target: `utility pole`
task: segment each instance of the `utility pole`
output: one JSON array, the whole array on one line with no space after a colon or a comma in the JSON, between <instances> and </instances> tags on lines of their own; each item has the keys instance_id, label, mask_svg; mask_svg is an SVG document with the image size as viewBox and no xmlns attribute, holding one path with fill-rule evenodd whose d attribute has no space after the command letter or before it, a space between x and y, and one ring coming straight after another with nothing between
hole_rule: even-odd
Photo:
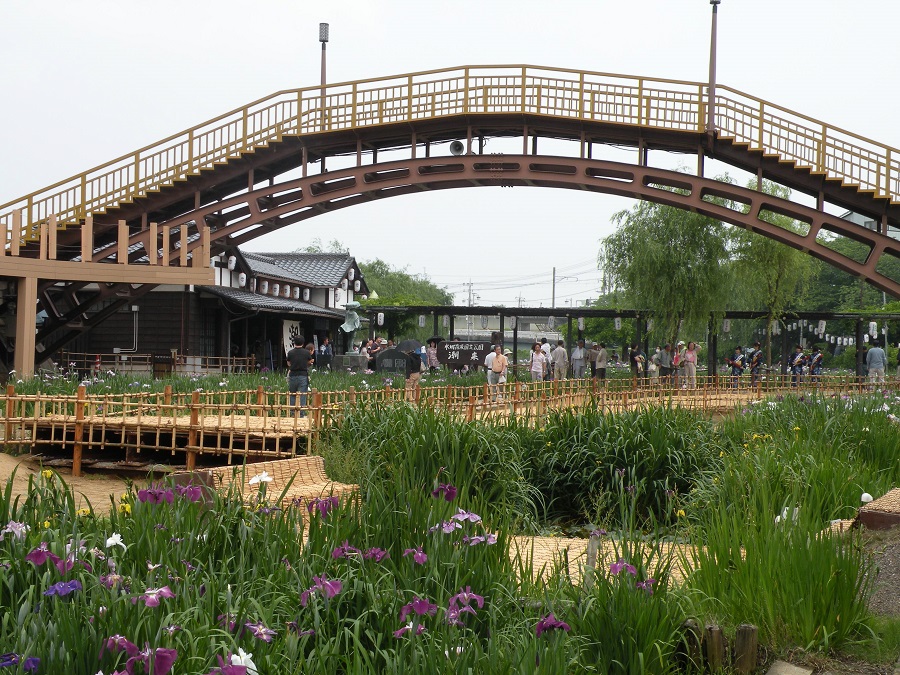
<instances>
[{"instance_id":1,"label":"utility pole","mask_svg":"<svg viewBox=\"0 0 900 675\"><path fill-rule=\"evenodd\" d=\"M715 133L715 110L716 88L716 62L717 40L717 8L722 0L709 0L712 7L712 18L711 33L710 52L707 115L706 133L711 136Z\"/></svg>"},{"instance_id":2,"label":"utility pole","mask_svg":"<svg viewBox=\"0 0 900 675\"><path fill-rule=\"evenodd\" d=\"M555 265L552 269L552 301L551 308L555 308L555 300L556 278L556 269Z\"/></svg>"}]
</instances>

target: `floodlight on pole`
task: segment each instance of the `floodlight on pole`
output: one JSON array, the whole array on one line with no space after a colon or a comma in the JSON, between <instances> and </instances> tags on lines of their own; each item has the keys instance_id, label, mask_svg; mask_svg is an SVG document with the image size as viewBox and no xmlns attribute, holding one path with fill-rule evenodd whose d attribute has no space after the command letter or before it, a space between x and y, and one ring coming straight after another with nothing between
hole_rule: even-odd
<instances>
[{"instance_id":1,"label":"floodlight on pole","mask_svg":"<svg viewBox=\"0 0 900 675\"><path fill-rule=\"evenodd\" d=\"M325 120L326 98L325 90L326 84L326 46L329 40L329 23L319 23L319 40L321 43L321 99L321 111L322 115L321 122L321 127L324 132L325 129Z\"/></svg>"}]
</instances>

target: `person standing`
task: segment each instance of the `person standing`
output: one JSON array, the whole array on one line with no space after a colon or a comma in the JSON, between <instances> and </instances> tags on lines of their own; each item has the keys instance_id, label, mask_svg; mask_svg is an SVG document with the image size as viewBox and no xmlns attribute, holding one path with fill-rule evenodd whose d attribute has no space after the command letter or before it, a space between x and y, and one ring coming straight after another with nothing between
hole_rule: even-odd
<instances>
[{"instance_id":1,"label":"person standing","mask_svg":"<svg viewBox=\"0 0 900 675\"><path fill-rule=\"evenodd\" d=\"M801 345L798 343L795 347L795 352L789 357L788 361L791 377L791 387L798 387L802 380L803 368L807 360Z\"/></svg>"},{"instance_id":2,"label":"person standing","mask_svg":"<svg viewBox=\"0 0 900 675\"><path fill-rule=\"evenodd\" d=\"M530 358L529 367L532 381L541 381L545 379L546 372L549 368L547 358L543 351L541 344L534 343Z\"/></svg>"},{"instance_id":3,"label":"person standing","mask_svg":"<svg viewBox=\"0 0 900 675\"><path fill-rule=\"evenodd\" d=\"M333 349L329 338L325 337L322 344L319 348L318 368L330 370L333 357Z\"/></svg>"},{"instance_id":4,"label":"person standing","mask_svg":"<svg viewBox=\"0 0 900 675\"><path fill-rule=\"evenodd\" d=\"M556 347L551 354L551 361L553 365L553 378L559 380L565 380L567 375L569 363L567 351L563 340L559 340Z\"/></svg>"},{"instance_id":5,"label":"person standing","mask_svg":"<svg viewBox=\"0 0 900 675\"><path fill-rule=\"evenodd\" d=\"M303 348L303 337L294 337L293 343L294 347L289 351L286 357L289 369L288 375L289 403L291 407L295 406L297 392L300 392L300 407L305 409L307 402L307 393L309 389L309 367L313 359L314 348L312 342ZM300 417L306 417L306 410L301 410Z\"/></svg>"},{"instance_id":6,"label":"person standing","mask_svg":"<svg viewBox=\"0 0 900 675\"><path fill-rule=\"evenodd\" d=\"M758 387L760 383L760 374L763 363L763 354L760 343L758 341L754 343L753 351L749 354L749 366L751 377L751 387Z\"/></svg>"},{"instance_id":7,"label":"person standing","mask_svg":"<svg viewBox=\"0 0 900 675\"><path fill-rule=\"evenodd\" d=\"M437 353L437 343L434 341L430 341L426 350L426 364L430 371L433 372L439 369L440 365Z\"/></svg>"},{"instance_id":8,"label":"person standing","mask_svg":"<svg viewBox=\"0 0 900 675\"><path fill-rule=\"evenodd\" d=\"M609 359L605 343L600 343L597 358L596 356L597 375L599 379L604 380L606 379L606 372Z\"/></svg>"},{"instance_id":9,"label":"person standing","mask_svg":"<svg viewBox=\"0 0 900 675\"><path fill-rule=\"evenodd\" d=\"M744 372L746 364L746 360L744 355L740 346L736 346L735 349L734 356L730 359L726 359L726 363L731 367L732 388L739 388L740 378Z\"/></svg>"},{"instance_id":10,"label":"person standing","mask_svg":"<svg viewBox=\"0 0 900 675\"><path fill-rule=\"evenodd\" d=\"M543 353L546 360L546 368L544 376L544 379L552 379L551 354L552 350L547 338L541 338L540 349Z\"/></svg>"},{"instance_id":11,"label":"person standing","mask_svg":"<svg viewBox=\"0 0 900 675\"><path fill-rule=\"evenodd\" d=\"M494 357L491 361L488 372L488 381L491 386L492 394L492 400L495 401L500 397L500 386L501 380L505 383L508 370L508 359L506 355L502 353L502 345L496 344L494 352Z\"/></svg>"},{"instance_id":12,"label":"person standing","mask_svg":"<svg viewBox=\"0 0 900 675\"><path fill-rule=\"evenodd\" d=\"M866 362L868 369L868 375L870 384L874 386L876 384L884 385L885 381L885 373L887 366L887 357L879 342L875 342L868 350L866 357Z\"/></svg>"},{"instance_id":13,"label":"person standing","mask_svg":"<svg viewBox=\"0 0 900 675\"><path fill-rule=\"evenodd\" d=\"M641 385L641 381L644 376L646 361L644 354L637 343L632 343L629 353L629 361L633 379L633 387L636 388Z\"/></svg>"},{"instance_id":14,"label":"person standing","mask_svg":"<svg viewBox=\"0 0 900 675\"><path fill-rule=\"evenodd\" d=\"M659 359L660 381L665 386L669 386L671 381L672 369L672 351L671 344L666 344L663 349L659 354Z\"/></svg>"},{"instance_id":15,"label":"person standing","mask_svg":"<svg viewBox=\"0 0 900 675\"><path fill-rule=\"evenodd\" d=\"M596 362L599 351L599 347L598 343L594 342L589 350L587 350L587 362L589 365L592 379L597 377L597 366Z\"/></svg>"},{"instance_id":16,"label":"person standing","mask_svg":"<svg viewBox=\"0 0 900 675\"><path fill-rule=\"evenodd\" d=\"M572 371L574 379L582 379L585 373L586 357L586 353L584 340L578 340L576 346L573 350L571 356Z\"/></svg>"},{"instance_id":17,"label":"person standing","mask_svg":"<svg viewBox=\"0 0 900 675\"><path fill-rule=\"evenodd\" d=\"M696 343L692 341L688 343L684 355L684 362L685 383L688 389L696 389L696 372L698 360L698 349Z\"/></svg>"},{"instance_id":18,"label":"person standing","mask_svg":"<svg viewBox=\"0 0 900 675\"><path fill-rule=\"evenodd\" d=\"M405 388L406 390L406 399L410 402L415 402L418 400L419 388L419 382L421 377L422 363L421 357L413 349L406 352L407 359Z\"/></svg>"},{"instance_id":19,"label":"person standing","mask_svg":"<svg viewBox=\"0 0 900 675\"><path fill-rule=\"evenodd\" d=\"M809 360L810 381L814 383L818 383L821 377L823 362L823 354L818 345L814 345Z\"/></svg>"},{"instance_id":20,"label":"person standing","mask_svg":"<svg viewBox=\"0 0 900 675\"><path fill-rule=\"evenodd\" d=\"M684 341L679 341L676 346L673 358L673 368L675 384L675 387L685 388L685 366L684 355L686 350Z\"/></svg>"}]
</instances>

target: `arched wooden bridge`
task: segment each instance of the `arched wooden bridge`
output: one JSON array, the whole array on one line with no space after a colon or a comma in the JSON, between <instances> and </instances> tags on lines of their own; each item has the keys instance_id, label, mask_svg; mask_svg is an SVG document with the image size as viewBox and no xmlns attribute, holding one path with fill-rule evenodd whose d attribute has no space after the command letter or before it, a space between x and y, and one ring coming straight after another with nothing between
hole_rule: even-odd
<instances>
[{"instance_id":1,"label":"arched wooden bridge","mask_svg":"<svg viewBox=\"0 0 900 675\"><path fill-rule=\"evenodd\" d=\"M707 128L709 93L707 84L518 65L464 67L279 92L76 176L0 206L0 277L17 281L16 370L31 373L35 356L50 353L159 283L211 283L210 256L255 237L320 214L380 198L436 189L484 186L560 187L609 193L684 207L751 230L803 250L900 298L900 280L883 275L885 259L900 256L900 242L888 235L900 227L900 151L719 84L714 102L714 128ZM706 178L702 171L708 156L815 197L815 208ZM646 165L650 149L697 154L697 175L661 170ZM594 159L597 148L608 143L636 148L634 164ZM521 154L484 154L485 138L521 138ZM848 259L829 246L835 237L848 237L868 249L865 259ZM874 223L872 230L825 213L826 203L862 214ZM542 139L574 140L572 156L541 155ZM768 223L770 213L785 214L800 223L796 232ZM38 306L49 316L36 337L32 331ZM392 161L378 161L384 151L392 151Z\"/></svg>"}]
</instances>

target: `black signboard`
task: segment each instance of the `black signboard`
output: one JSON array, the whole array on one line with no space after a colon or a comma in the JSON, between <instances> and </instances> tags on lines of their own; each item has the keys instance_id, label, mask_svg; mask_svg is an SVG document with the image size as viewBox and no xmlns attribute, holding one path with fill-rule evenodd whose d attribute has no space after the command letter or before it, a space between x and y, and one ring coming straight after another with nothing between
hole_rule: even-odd
<instances>
[{"instance_id":1,"label":"black signboard","mask_svg":"<svg viewBox=\"0 0 900 675\"><path fill-rule=\"evenodd\" d=\"M470 370L476 366L483 366L486 357L492 345L488 342L470 341L444 341L439 343L437 353L439 362L446 365L452 370L460 369L464 366L468 366Z\"/></svg>"},{"instance_id":2,"label":"black signboard","mask_svg":"<svg viewBox=\"0 0 900 675\"><path fill-rule=\"evenodd\" d=\"M407 364L410 357L405 353L393 348L379 351L375 358L376 364L376 371L384 373L402 374L405 375L407 370Z\"/></svg>"}]
</instances>

